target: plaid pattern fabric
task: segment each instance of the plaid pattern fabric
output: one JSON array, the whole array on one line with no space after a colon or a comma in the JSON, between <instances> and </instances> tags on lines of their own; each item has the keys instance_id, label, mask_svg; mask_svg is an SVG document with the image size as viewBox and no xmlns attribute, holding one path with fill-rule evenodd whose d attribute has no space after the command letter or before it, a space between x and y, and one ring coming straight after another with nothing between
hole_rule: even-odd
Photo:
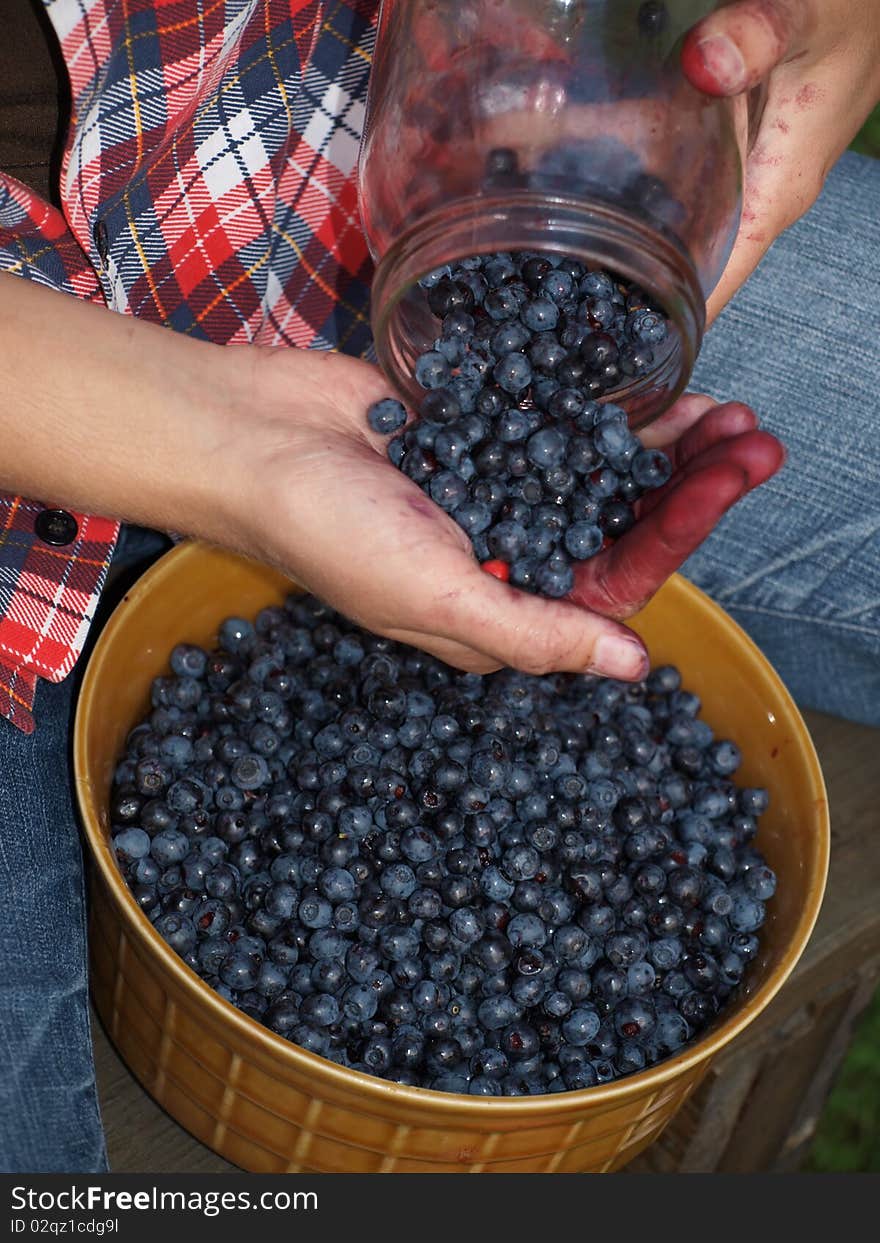
<instances>
[{"instance_id":1,"label":"plaid pattern fabric","mask_svg":"<svg viewBox=\"0 0 880 1243\"><path fill-rule=\"evenodd\" d=\"M239 343L331 349L370 356L368 305L370 263L356 208L356 168L378 1L366 0L44 0L70 74L73 115L61 175L62 212L0 172L0 270L215 343ZM119 529L114 520L77 515L78 536L65 548L52 548L34 535L34 518L46 504L0 495L0 713L29 733L37 677L61 681L81 652Z\"/></svg>"}]
</instances>

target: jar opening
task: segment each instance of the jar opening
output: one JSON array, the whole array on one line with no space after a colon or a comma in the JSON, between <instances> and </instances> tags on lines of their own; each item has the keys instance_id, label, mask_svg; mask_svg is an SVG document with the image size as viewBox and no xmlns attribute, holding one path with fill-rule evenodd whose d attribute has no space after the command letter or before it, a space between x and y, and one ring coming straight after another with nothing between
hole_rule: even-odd
<instances>
[{"instance_id":1,"label":"jar opening","mask_svg":"<svg viewBox=\"0 0 880 1243\"><path fill-rule=\"evenodd\" d=\"M416 407L424 393L412 375L418 355L431 347L441 328L418 281L432 271L474 255L505 251L535 251L565 256L637 285L668 318L668 341L649 372L611 391L601 398L624 407L634 428L642 427L667 409L684 390L692 371L705 329L705 304L696 270L683 247L648 222L614 204L518 191L497 196L483 195L451 203L423 217L397 240L378 265L372 289L372 323L378 361L391 381L410 404Z\"/></svg>"}]
</instances>

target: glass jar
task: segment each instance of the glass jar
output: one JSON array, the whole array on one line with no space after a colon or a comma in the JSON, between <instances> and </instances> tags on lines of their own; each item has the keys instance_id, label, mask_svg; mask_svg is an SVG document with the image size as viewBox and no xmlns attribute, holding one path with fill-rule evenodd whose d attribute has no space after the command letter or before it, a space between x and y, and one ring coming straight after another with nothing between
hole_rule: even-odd
<instances>
[{"instance_id":1,"label":"glass jar","mask_svg":"<svg viewBox=\"0 0 880 1243\"><path fill-rule=\"evenodd\" d=\"M643 426L668 406L687 385L705 328L705 301L725 266L739 225L742 173L735 104L703 95L688 83L680 68L681 39L692 25L718 5L707 0L383 0L359 166L360 211L376 266L371 314L379 363L410 403L420 391L412 376L415 359L440 333L418 280L444 265L478 253L524 250L560 253L635 283L668 318L670 332L648 373L607 395L627 409L633 426Z\"/></svg>"}]
</instances>

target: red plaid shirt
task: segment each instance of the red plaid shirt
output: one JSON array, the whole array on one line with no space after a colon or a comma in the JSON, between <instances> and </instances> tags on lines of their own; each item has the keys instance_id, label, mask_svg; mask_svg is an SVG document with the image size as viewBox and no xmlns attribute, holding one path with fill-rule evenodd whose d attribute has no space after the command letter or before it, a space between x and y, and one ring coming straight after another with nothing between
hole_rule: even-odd
<instances>
[{"instance_id":1,"label":"red plaid shirt","mask_svg":"<svg viewBox=\"0 0 880 1243\"><path fill-rule=\"evenodd\" d=\"M364 0L43 0L63 51L71 83L72 119L61 175L61 212L12 177L0 174L0 268L86 300L218 343L248 342L369 352L368 296L370 265L356 207L356 171L377 1ZM33 730L32 706L38 677L58 682L68 674L81 651L107 571L119 527L115 520L78 514L75 540L63 547L48 545L34 533L35 518L50 502L0 495L0 712L27 733Z\"/></svg>"}]
</instances>

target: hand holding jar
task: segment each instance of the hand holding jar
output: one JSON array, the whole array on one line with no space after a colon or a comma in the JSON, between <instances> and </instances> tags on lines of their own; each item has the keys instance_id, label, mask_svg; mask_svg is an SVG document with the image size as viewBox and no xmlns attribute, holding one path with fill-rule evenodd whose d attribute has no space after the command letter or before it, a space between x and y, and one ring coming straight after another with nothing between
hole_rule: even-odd
<instances>
[{"instance_id":1,"label":"hand holding jar","mask_svg":"<svg viewBox=\"0 0 880 1243\"><path fill-rule=\"evenodd\" d=\"M709 15L689 33L682 49L682 68L691 82L709 96L741 97L763 83L767 99L745 168L746 174L742 222L730 260L709 301L709 319L713 318L750 274L777 236L804 213L815 200L831 167L844 151L880 97L880 6L873 0L742 0Z\"/></svg>"}]
</instances>

